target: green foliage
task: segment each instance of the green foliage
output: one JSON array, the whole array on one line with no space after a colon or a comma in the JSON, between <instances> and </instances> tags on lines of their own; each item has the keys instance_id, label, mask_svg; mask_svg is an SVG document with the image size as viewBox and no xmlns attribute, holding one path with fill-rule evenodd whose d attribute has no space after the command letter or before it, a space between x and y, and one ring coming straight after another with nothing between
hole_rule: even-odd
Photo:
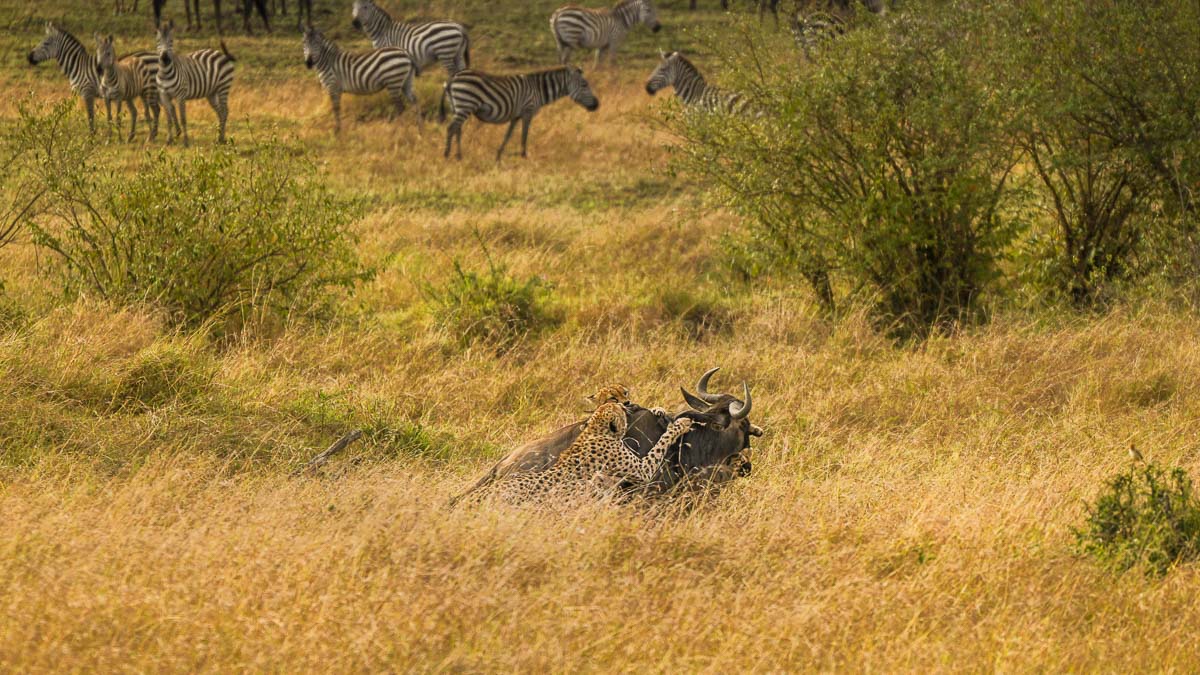
<instances>
[{"instance_id":1,"label":"green foliage","mask_svg":"<svg viewBox=\"0 0 1200 675\"><path fill-rule=\"evenodd\" d=\"M1084 527L1075 531L1078 546L1081 551L1120 571L1143 565L1149 574L1163 575L1177 564L1200 558L1200 504L1194 494L1192 481L1183 469L1176 467L1168 472L1153 463L1133 466L1109 480L1105 489L1088 508L1088 516Z\"/></svg>"},{"instance_id":2,"label":"green foliage","mask_svg":"<svg viewBox=\"0 0 1200 675\"><path fill-rule=\"evenodd\" d=\"M998 275L998 263L1020 224L1004 209L1012 196L1011 173L1018 160L1006 102L985 78L974 75L990 39L973 31L988 19L970 2L950 2L934 7L921 3L889 21L871 20L823 46L819 60L809 63L796 46L772 45L728 55L743 88L756 92L766 114L753 119L693 114L680 115L674 127L687 140L679 156L682 167L703 178L724 203L747 218L746 243L764 260L748 264L743 254L739 267L795 271L807 279L821 301L831 310L837 286L865 290L874 298L875 316L899 334L923 334L931 328L974 318L980 310L979 299Z\"/></svg>"},{"instance_id":3,"label":"green foliage","mask_svg":"<svg viewBox=\"0 0 1200 675\"><path fill-rule=\"evenodd\" d=\"M1006 85L1023 93L1028 106L1020 133L1027 156L1042 186L1040 203L1058 229L1042 249L1051 266L1050 290L1066 295L1077 306L1101 301L1118 281L1135 280L1156 269L1181 266L1189 270L1200 251L1194 237L1195 181L1200 175L1200 9L1193 3L1127 3L1110 1L1068 0L1049 3L1024 2L1019 31L1010 31L1006 45L1016 56Z\"/></svg>"},{"instance_id":4,"label":"green foliage","mask_svg":"<svg viewBox=\"0 0 1200 675\"><path fill-rule=\"evenodd\" d=\"M190 328L207 321L241 317L248 313L311 316L328 309L337 291L346 289L369 274L359 264L347 226L356 212L354 205L334 196L319 179L312 163L279 143L266 143L249 148L217 147L194 153L175 150L155 153L133 171L104 160L97 146L72 123L75 117L62 108L43 115L23 108L20 123L8 141L29 149L31 159L26 168L46 190L40 211L30 223L35 243L53 254L67 291L84 290L121 304L149 302L166 310L175 322Z\"/></svg>"},{"instance_id":5,"label":"green foliage","mask_svg":"<svg viewBox=\"0 0 1200 675\"><path fill-rule=\"evenodd\" d=\"M459 343L464 346L479 342L504 350L527 335L558 323L560 318L548 307L552 286L538 276L519 279L510 274L505 266L496 263L484 246L488 269L482 272L465 269L460 260L454 259L451 279L441 288L426 283L424 291L439 327L455 335Z\"/></svg>"}]
</instances>

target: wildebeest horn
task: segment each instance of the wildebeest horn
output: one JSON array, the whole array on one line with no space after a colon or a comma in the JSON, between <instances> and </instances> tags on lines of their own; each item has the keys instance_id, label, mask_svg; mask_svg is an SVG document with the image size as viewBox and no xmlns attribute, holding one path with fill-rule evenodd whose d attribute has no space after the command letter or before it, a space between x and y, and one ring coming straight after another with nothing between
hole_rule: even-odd
<instances>
[{"instance_id":1,"label":"wildebeest horn","mask_svg":"<svg viewBox=\"0 0 1200 675\"><path fill-rule=\"evenodd\" d=\"M752 403L750 391L747 384L743 382L744 394L744 402L740 404L735 401L730 403L729 410L731 418L738 420L746 418L751 411Z\"/></svg>"},{"instance_id":2,"label":"wildebeest horn","mask_svg":"<svg viewBox=\"0 0 1200 675\"><path fill-rule=\"evenodd\" d=\"M692 394L685 389L681 387L680 390L682 392L685 402L693 409L699 411L705 411L708 407L707 402L704 400Z\"/></svg>"},{"instance_id":3,"label":"wildebeest horn","mask_svg":"<svg viewBox=\"0 0 1200 675\"><path fill-rule=\"evenodd\" d=\"M711 376L721 369L718 367L714 367L703 374L700 378L696 386L699 397L708 403L714 403L720 400L720 396L708 393L708 383Z\"/></svg>"}]
</instances>

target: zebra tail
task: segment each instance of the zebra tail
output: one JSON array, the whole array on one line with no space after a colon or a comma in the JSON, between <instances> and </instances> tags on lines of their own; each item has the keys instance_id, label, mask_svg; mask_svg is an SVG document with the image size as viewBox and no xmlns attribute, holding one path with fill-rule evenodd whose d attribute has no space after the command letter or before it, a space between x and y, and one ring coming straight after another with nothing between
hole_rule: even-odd
<instances>
[{"instance_id":1,"label":"zebra tail","mask_svg":"<svg viewBox=\"0 0 1200 675\"><path fill-rule=\"evenodd\" d=\"M465 40L464 51L464 61L467 68L469 68L471 64L470 49L470 38L468 34Z\"/></svg>"},{"instance_id":2,"label":"zebra tail","mask_svg":"<svg viewBox=\"0 0 1200 675\"><path fill-rule=\"evenodd\" d=\"M446 112L446 102L451 80L447 80L444 86L439 105L439 123L445 123L447 117Z\"/></svg>"},{"instance_id":3,"label":"zebra tail","mask_svg":"<svg viewBox=\"0 0 1200 675\"><path fill-rule=\"evenodd\" d=\"M220 46L223 53L231 62L236 62L237 60L229 51L223 39L220 39Z\"/></svg>"}]
</instances>

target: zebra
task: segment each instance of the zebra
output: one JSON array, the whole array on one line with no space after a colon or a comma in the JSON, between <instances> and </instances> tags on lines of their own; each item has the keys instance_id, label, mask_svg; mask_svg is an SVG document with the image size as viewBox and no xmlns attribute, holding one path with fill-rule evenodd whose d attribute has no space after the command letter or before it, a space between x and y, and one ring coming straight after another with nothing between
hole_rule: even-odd
<instances>
[{"instance_id":1,"label":"zebra","mask_svg":"<svg viewBox=\"0 0 1200 675\"><path fill-rule=\"evenodd\" d=\"M660 51L661 61L647 81L645 87L648 94L653 96L660 90L669 86L674 88L676 95L686 106L713 112L722 112L730 114L743 114L751 111L751 103L740 93L724 91L715 86L708 84L695 65L677 51L664 56Z\"/></svg>"},{"instance_id":2,"label":"zebra","mask_svg":"<svg viewBox=\"0 0 1200 675\"><path fill-rule=\"evenodd\" d=\"M97 33L97 51L96 55L99 93L105 102L110 134L112 130L112 101L117 101L117 126L119 131L121 106L127 105L131 115L131 128L127 141L132 141L136 133L137 111L133 99L141 98L150 130L149 141L156 139L159 111L157 80L157 55L149 52L138 52L126 56L118 61L114 46L114 39L111 34L106 38Z\"/></svg>"},{"instance_id":3,"label":"zebra","mask_svg":"<svg viewBox=\"0 0 1200 675\"><path fill-rule=\"evenodd\" d=\"M449 158L452 141L457 137L457 158L462 159L461 147L462 126L472 114L485 123L497 124L508 122L509 126L495 159L498 163L518 121L523 122L521 157L527 157L527 137L532 118L544 106L566 95L592 113L600 106L578 66L561 66L553 69L518 75L489 75L478 71L466 70L450 78L444 86L440 107L440 118L444 123L446 116L446 101L448 97L454 116L448 128L444 157Z\"/></svg>"},{"instance_id":4,"label":"zebra","mask_svg":"<svg viewBox=\"0 0 1200 675\"><path fill-rule=\"evenodd\" d=\"M847 28L845 20L837 13L830 13L818 11L806 15L798 13L791 18L791 31L794 38L803 51L806 58L811 62L814 58L814 54L823 44L844 34Z\"/></svg>"},{"instance_id":5,"label":"zebra","mask_svg":"<svg viewBox=\"0 0 1200 675\"><path fill-rule=\"evenodd\" d=\"M46 35L43 41L28 54L28 63L35 65L54 58L68 78L72 88L83 99L86 109L90 131L95 133L95 99L99 97L99 89L96 62L94 57L79 40L68 32L49 21L46 25Z\"/></svg>"},{"instance_id":6,"label":"zebra","mask_svg":"<svg viewBox=\"0 0 1200 675\"><path fill-rule=\"evenodd\" d=\"M595 49L595 65L599 66L601 57L607 53L611 62L615 60L615 52L630 30L638 24L645 23L655 34L661 29L652 0L620 0L610 9L589 9L570 4L558 9L551 15L550 24L558 49L560 63L567 65L572 49Z\"/></svg>"},{"instance_id":7,"label":"zebra","mask_svg":"<svg viewBox=\"0 0 1200 675\"><path fill-rule=\"evenodd\" d=\"M344 51L313 27L305 29L303 44L306 67L316 70L322 86L329 93L335 118L335 131L340 131L340 98L342 93L369 94L386 89L396 108L389 121L405 111L405 100L415 105L416 100L413 90L413 79L419 72L408 53L402 49L391 47L377 49L361 54L354 54Z\"/></svg>"},{"instance_id":8,"label":"zebra","mask_svg":"<svg viewBox=\"0 0 1200 675\"><path fill-rule=\"evenodd\" d=\"M218 116L219 124L219 142L224 143L228 109L228 94L233 81L234 61L222 39L220 52L210 49L204 49L182 56L175 53L173 45L174 22L170 20L165 24L159 27L156 34L159 59L157 82L161 104L166 110L169 128L168 144L173 142L181 130L185 147L191 143L187 132L186 100L206 98ZM178 102L179 114L177 119L174 105Z\"/></svg>"},{"instance_id":9,"label":"zebra","mask_svg":"<svg viewBox=\"0 0 1200 675\"><path fill-rule=\"evenodd\" d=\"M417 69L421 71L436 63L440 63L451 77L470 66L470 45L466 27L459 23L448 21L401 22L393 20L389 14L375 4L374 0L354 0L352 11L352 25L367 35L375 48L392 47L403 49L410 54Z\"/></svg>"}]
</instances>

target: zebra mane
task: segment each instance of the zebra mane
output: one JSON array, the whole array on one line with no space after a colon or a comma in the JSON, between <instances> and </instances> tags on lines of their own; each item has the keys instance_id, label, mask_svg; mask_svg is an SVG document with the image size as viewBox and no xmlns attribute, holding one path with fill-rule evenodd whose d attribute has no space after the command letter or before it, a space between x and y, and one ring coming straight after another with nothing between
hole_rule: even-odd
<instances>
[{"instance_id":1,"label":"zebra mane","mask_svg":"<svg viewBox=\"0 0 1200 675\"><path fill-rule=\"evenodd\" d=\"M86 53L90 53L89 52L80 40L67 30L56 24L52 24L52 28L58 33L64 37L66 44L76 46L81 49Z\"/></svg>"},{"instance_id":2,"label":"zebra mane","mask_svg":"<svg viewBox=\"0 0 1200 675\"><path fill-rule=\"evenodd\" d=\"M698 78L700 82L705 83L706 81L700 70L686 57L678 51L673 54L684 70Z\"/></svg>"},{"instance_id":3,"label":"zebra mane","mask_svg":"<svg viewBox=\"0 0 1200 675\"><path fill-rule=\"evenodd\" d=\"M387 21L392 23L396 23L395 19L394 19L390 13L376 3L373 2L371 3L375 10L379 12Z\"/></svg>"},{"instance_id":4,"label":"zebra mane","mask_svg":"<svg viewBox=\"0 0 1200 675\"><path fill-rule=\"evenodd\" d=\"M613 7L614 11L641 4L646 0L619 0Z\"/></svg>"}]
</instances>

